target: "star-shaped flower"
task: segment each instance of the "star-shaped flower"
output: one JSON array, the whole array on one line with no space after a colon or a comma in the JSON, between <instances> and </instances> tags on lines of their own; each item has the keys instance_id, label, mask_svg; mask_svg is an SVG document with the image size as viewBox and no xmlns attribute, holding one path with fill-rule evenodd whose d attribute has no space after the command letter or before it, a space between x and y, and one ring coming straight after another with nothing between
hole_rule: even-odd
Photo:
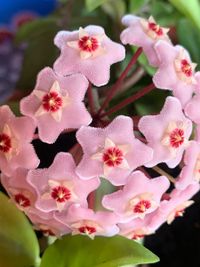
<instances>
[{"instance_id":1,"label":"star-shaped flower","mask_svg":"<svg viewBox=\"0 0 200 267\"><path fill-rule=\"evenodd\" d=\"M85 29L81 28L77 31L70 32L66 31L62 31L57 34L55 38L55 45L61 49L61 54L55 63L54 66L56 72L62 75L66 75L79 72L85 75L90 82L97 86L101 86L107 84L109 80L110 76L110 66L115 63L123 60L125 56L125 50L123 46L110 40L106 35L103 28L99 26L87 26Z\"/></svg>"},{"instance_id":2,"label":"star-shaped flower","mask_svg":"<svg viewBox=\"0 0 200 267\"><path fill-rule=\"evenodd\" d=\"M24 211L25 213L29 210L33 208L36 200L36 193L33 187L26 181L28 170L22 168L18 168L12 175L13 176L9 177L4 174L1 175L1 182L3 186L6 190L12 200L20 210Z\"/></svg>"},{"instance_id":3,"label":"star-shaped flower","mask_svg":"<svg viewBox=\"0 0 200 267\"><path fill-rule=\"evenodd\" d=\"M153 213L149 214L147 214L144 219L138 218L134 219L129 222L125 223L121 223L117 224L120 230L119 235L121 235L134 240L139 241L147 235L153 234L154 233L154 229L150 228L149 226L152 216Z\"/></svg>"},{"instance_id":4,"label":"star-shaped flower","mask_svg":"<svg viewBox=\"0 0 200 267\"><path fill-rule=\"evenodd\" d=\"M37 167L39 163L39 160L35 152L33 147L30 143L33 137L35 129L35 125L32 119L25 117L15 117L14 115L8 106L2 106L0 109L0 119L1 117L0 126L0 170L5 174L9 176L18 168L21 167L29 169L32 169Z\"/></svg>"},{"instance_id":5,"label":"star-shaped flower","mask_svg":"<svg viewBox=\"0 0 200 267\"><path fill-rule=\"evenodd\" d=\"M179 99L183 106L191 99L193 91L195 90L196 79L195 78L195 71L196 64L191 62L190 57L188 53L183 47L179 46L173 46L168 43L163 41L159 41L154 47L160 61L161 62L157 71L153 78L153 82L157 88L162 89L173 90L173 95Z\"/></svg>"},{"instance_id":6,"label":"star-shaped flower","mask_svg":"<svg viewBox=\"0 0 200 267\"><path fill-rule=\"evenodd\" d=\"M66 212L65 212L58 214L57 212L55 215L56 219L60 221L62 223L66 224L66 226L70 227L72 232L72 235L80 234L82 235L86 235L92 239L96 236L112 236L116 235L119 231L119 229L116 225L117 221L117 217L112 213L107 211L101 211L95 212L91 209L84 208L82 207L78 204L74 204L69 207L67 214Z\"/></svg>"},{"instance_id":7,"label":"star-shaped flower","mask_svg":"<svg viewBox=\"0 0 200 267\"><path fill-rule=\"evenodd\" d=\"M159 228L161 225L167 221L168 224L171 224L176 217L178 217L183 216L185 209L194 203L194 201L190 199L199 191L200 187L198 183L192 185L190 185L186 188L183 190L174 189L170 194L169 196L169 200L163 200L160 205L159 209L155 212L153 217L149 225L149 227Z\"/></svg>"},{"instance_id":8,"label":"star-shaped flower","mask_svg":"<svg viewBox=\"0 0 200 267\"><path fill-rule=\"evenodd\" d=\"M110 125L103 129L90 127L82 127L78 130L77 135L78 142L81 144L84 154L82 159L77 168L77 172L81 178L86 180L96 176L101 176L107 179L115 185L121 185L126 183L127 176L136 168L151 160L153 151L147 146L134 137L133 126L133 122L131 118L124 116L117 116Z\"/></svg>"},{"instance_id":9,"label":"star-shaped flower","mask_svg":"<svg viewBox=\"0 0 200 267\"><path fill-rule=\"evenodd\" d=\"M133 15L125 15L122 19L122 23L129 28L126 29L122 32L120 37L123 44L128 44L137 46L142 47L144 52L148 59L150 65L155 66L159 66L160 61L159 60L155 51L154 48L155 43L159 40L165 40L165 42L170 42L167 32L170 30L162 27L157 24L152 16L147 20Z\"/></svg>"},{"instance_id":10,"label":"star-shaped flower","mask_svg":"<svg viewBox=\"0 0 200 267\"><path fill-rule=\"evenodd\" d=\"M147 178L142 172L136 171L129 175L127 182L123 189L117 191L108 195L104 196L102 202L103 206L108 209L113 211L116 215L120 216L119 222L128 222L135 218L139 218L143 219L147 214L151 213L156 210L159 206L161 197L165 193L168 188L170 184L166 177L162 176L152 179Z\"/></svg>"},{"instance_id":11,"label":"star-shaped flower","mask_svg":"<svg viewBox=\"0 0 200 267\"><path fill-rule=\"evenodd\" d=\"M145 116L141 118L138 125L139 129L145 137L147 141L149 146L153 148L154 152L152 160L144 165L148 167L152 167L164 161L171 169L178 165L181 160L184 151L188 144L188 140L191 134L192 130L192 122L183 115L181 104L177 98L171 97L167 97L165 104L159 115L151 115Z\"/></svg>"},{"instance_id":12,"label":"star-shaped flower","mask_svg":"<svg viewBox=\"0 0 200 267\"><path fill-rule=\"evenodd\" d=\"M52 165L47 169L39 169L31 171L28 174L27 180L33 187L36 191L38 196L35 205L36 208L44 212L58 211L60 212L69 207L73 203L81 203L82 206L87 207L87 198L90 192L94 191L98 187L100 182L98 178L94 178L89 181L83 181L76 175L75 170L76 167L73 159L71 155L67 153L60 153L56 155L56 156Z\"/></svg>"},{"instance_id":13,"label":"star-shaped flower","mask_svg":"<svg viewBox=\"0 0 200 267\"><path fill-rule=\"evenodd\" d=\"M41 140L48 143L54 143L58 136L64 129L71 128L78 128L82 125L88 125L91 121L91 117L89 113L86 109L82 101L84 98L88 85L88 81L84 76L80 74L76 74L66 77L62 77L55 74L52 69L47 67L39 73L36 86L32 93L21 101L21 112L26 115L34 119L37 124L39 132L39 136Z\"/></svg>"}]
</instances>

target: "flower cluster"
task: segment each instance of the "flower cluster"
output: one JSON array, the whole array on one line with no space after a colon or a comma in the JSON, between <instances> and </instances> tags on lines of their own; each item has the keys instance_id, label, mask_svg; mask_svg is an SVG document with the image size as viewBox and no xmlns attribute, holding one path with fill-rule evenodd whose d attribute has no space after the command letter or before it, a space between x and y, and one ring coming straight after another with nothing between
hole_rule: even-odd
<instances>
[{"instance_id":1,"label":"flower cluster","mask_svg":"<svg viewBox=\"0 0 200 267\"><path fill-rule=\"evenodd\" d=\"M163 107L159 114L147 115L139 118L139 122L128 116L118 116L111 122L102 112L114 94L117 86L111 88L100 110L95 113L92 98L92 85L101 86L108 83L110 75L110 65L123 60L125 56L125 47L109 39L102 28L98 26L90 26L72 32L62 31L55 36L55 44L61 51L60 57L56 61L53 69L46 67L38 75L36 86L30 95L22 99L20 103L21 112L24 116L16 118L7 105L0 107L0 159L1 181L13 202L27 215L37 229L48 235L61 236L68 233L87 235L92 238L98 235L111 236L119 234L136 240L146 235L154 233L164 222L170 223L177 217L183 215L185 209L194 202L190 199L199 191L200 169L200 118L196 108L200 100L200 74L195 72L195 64L191 62L188 52L182 46L173 46L167 34L168 30L158 25L152 17L147 20L127 14L121 21L128 27L121 33L121 43L139 46L139 50L133 57L133 63L143 50L150 64L158 69L152 80L157 89L172 90L172 96L167 97ZM37 138L49 144L54 143L60 134L72 129L77 130L76 135L79 156L61 152L57 154L51 166L45 169L39 168L39 160L31 143L35 137L36 128L38 133ZM101 179L106 179L112 186L113 191L104 195L98 204L99 210L95 210L95 190L101 190ZM169 168L177 167L183 158L184 166L176 180L155 165L165 162ZM197 132L194 140L190 140L193 123L197 123ZM90 109L91 115L83 102L86 92L88 93L88 105ZM149 167L161 175L153 178L149 174ZM121 84L127 68L119 79ZM174 184L171 191L170 187L170 180Z\"/></svg>"}]
</instances>

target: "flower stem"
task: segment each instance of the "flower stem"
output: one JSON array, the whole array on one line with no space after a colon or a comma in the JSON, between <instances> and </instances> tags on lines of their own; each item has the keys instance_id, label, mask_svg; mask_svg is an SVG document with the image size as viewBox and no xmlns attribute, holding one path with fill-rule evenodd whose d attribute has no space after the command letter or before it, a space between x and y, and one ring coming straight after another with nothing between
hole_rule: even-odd
<instances>
[{"instance_id":1,"label":"flower stem","mask_svg":"<svg viewBox=\"0 0 200 267\"><path fill-rule=\"evenodd\" d=\"M147 86L141 90L139 91L135 94L128 98L116 105L112 108L106 112L100 115L99 117L101 118L105 116L107 116L113 113L134 102L143 96L151 91L155 88L155 86L152 82L151 84Z\"/></svg>"},{"instance_id":2,"label":"flower stem","mask_svg":"<svg viewBox=\"0 0 200 267\"><path fill-rule=\"evenodd\" d=\"M89 104L91 115L95 114L94 113L94 101L92 89L92 85L93 84L89 83L88 90L87 89L88 101Z\"/></svg>"},{"instance_id":3,"label":"flower stem","mask_svg":"<svg viewBox=\"0 0 200 267\"><path fill-rule=\"evenodd\" d=\"M142 49L143 48L139 47L133 56L131 60L125 69L121 74L119 78L116 83L112 86L106 98L98 112L97 115L100 115L104 109L105 109L109 102L113 97L120 87L124 79L127 75L131 68L136 62L138 58L141 54L142 53Z\"/></svg>"},{"instance_id":4,"label":"flower stem","mask_svg":"<svg viewBox=\"0 0 200 267\"><path fill-rule=\"evenodd\" d=\"M153 167L152 168L152 169L161 175L166 176L170 182L172 182L174 185L176 182L176 181L173 177L163 170L157 166Z\"/></svg>"},{"instance_id":5,"label":"flower stem","mask_svg":"<svg viewBox=\"0 0 200 267\"><path fill-rule=\"evenodd\" d=\"M90 209L94 209L95 203L95 192L91 192L88 197L88 206Z\"/></svg>"}]
</instances>

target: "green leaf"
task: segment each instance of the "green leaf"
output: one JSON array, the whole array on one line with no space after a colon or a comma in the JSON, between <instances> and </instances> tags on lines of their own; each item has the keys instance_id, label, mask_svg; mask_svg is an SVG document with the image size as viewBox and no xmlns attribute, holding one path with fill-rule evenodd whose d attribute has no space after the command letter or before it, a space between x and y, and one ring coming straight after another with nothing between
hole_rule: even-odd
<instances>
[{"instance_id":1,"label":"green leaf","mask_svg":"<svg viewBox=\"0 0 200 267\"><path fill-rule=\"evenodd\" d=\"M56 34L60 29L56 24L55 20L49 19L44 20L39 20L34 23L27 24L27 27L24 26L21 31L19 31L16 37L16 42L27 42L27 47L25 51L24 57L21 74L20 73L20 78L17 84L17 88L21 90L27 91L28 90L32 90L35 84L36 77L39 71L43 68L47 66L52 66L52 65L56 58L58 53L56 46L54 46L53 40Z\"/></svg>"},{"instance_id":2,"label":"green leaf","mask_svg":"<svg viewBox=\"0 0 200 267\"><path fill-rule=\"evenodd\" d=\"M200 48L199 50L200 44L200 37L199 30L196 28L194 26L190 21L186 19L183 19L179 21L177 25L177 35L180 43L190 52L192 60L197 63L198 63L197 68L197 70L200 66Z\"/></svg>"},{"instance_id":3,"label":"green leaf","mask_svg":"<svg viewBox=\"0 0 200 267\"><path fill-rule=\"evenodd\" d=\"M114 267L118 266L118 267L126 265L133 264L153 263L159 261L159 258L151 252L138 243L132 240L127 239L123 237L118 236L110 238L106 237L97 237L93 240L85 236L78 235L74 236L68 235L62 239L57 241L46 250L43 256L42 261L40 267L67 267L65 266L74 267Z\"/></svg>"},{"instance_id":4,"label":"green leaf","mask_svg":"<svg viewBox=\"0 0 200 267\"><path fill-rule=\"evenodd\" d=\"M102 6L102 8L106 14L108 14L114 21L119 20L121 25L121 17L125 14L126 10L126 5L124 1L122 0L108 0L110 1L106 1Z\"/></svg>"},{"instance_id":5,"label":"green leaf","mask_svg":"<svg viewBox=\"0 0 200 267\"><path fill-rule=\"evenodd\" d=\"M29 41L36 39L43 34L44 34L48 31L53 28L53 29L57 28L58 30L58 27L56 19L52 17L53 18L42 19L38 19L23 25L24 26L20 27L16 34L15 38L15 42L18 43Z\"/></svg>"},{"instance_id":6,"label":"green leaf","mask_svg":"<svg viewBox=\"0 0 200 267\"><path fill-rule=\"evenodd\" d=\"M159 25L165 27L171 27L171 25L175 25L178 20L180 19L181 15L174 7L174 6L169 3L170 2L159 0L152 0L151 5L149 5L149 9L150 9L149 13L154 17Z\"/></svg>"},{"instance_id":7,"label":"green leaf","mask_svg":"<svg viewBox=\"0 0 200 267\"><path fill-rule=\"evenodd\" d=\"M109 0L85 0L85 4L88 11L92 11L103 4L105 2Z\"/></svg>"},{"instance_id":8,"label":"green leaf","mask_svg":"<svg viewBox=\"0 0 200 267\"><path fill-rule=\"evenodd\" d=\"M180 12L193 21L193 22L200 30L200 4L198 0L169 0L177 9Z\"/></svg>"},{"instance_id":9,"label":"green leaf","mask_svg":"<svg viewBox=\"0 0 200 267\"><path fill-rule=\"evenodd\" d=\"M101 179L101 183L99 187L95 192L95 204L94 206L95 210L105 210L103 209L107 210L102 206L102 199L104 195L114 193L112 192L116 191L116 187L114 186L107 180L102 177L100 177Z\"/></svg>"},{"instance_id":10,"label":"green leaf","mask_svg":"<svg viewBox=\"0 0 200 267\"><path fill-rule=\"evenodd\" d=\"M129 0L129 12L132 13L136 13L140 11L143 7L144 5L148 5L146 4L150 1L148 0Z\"/></svg>"},{"instance_id":11,"label":"green leaf","mask_svg":"<svg viewBox=\"0 0 200 267\"><path fill-rule=\"evenodd\" d=\"M141 116L152 114L156 114L159 113L163 106L167 96L169 95L169 91L165 90L165 91L157 89L154 90L140 99L133 104L135 104L134 106L136 110L136 114L140 115Z\"/></svg>"},{"instance_id":12,"label":"green leaf","mask_svg":"<svg viewBox=\"0 0 200 267\"><path fill-rule=\"evenodd\" d=\"M150 76L153 76L155 74L156 70L157 69L149 65L147 58L143 52L138 59L138 61L140 64L146 71ZM133 47L133 51L136 52L138 48L137 47Z\"/></svg>"},{"instance_id":13,"label":"green leaf","mask_svg":"<svg viewBox=\"0 0 200 267\"><path fill-rule=\"evenodd\" d=\"M33 230L31 226L23 213L16 208L11 202L4 194L0 192L0 267L29 267L37 264L39 260L39 247L37 239Z\"/></svg>"}]
</instances>

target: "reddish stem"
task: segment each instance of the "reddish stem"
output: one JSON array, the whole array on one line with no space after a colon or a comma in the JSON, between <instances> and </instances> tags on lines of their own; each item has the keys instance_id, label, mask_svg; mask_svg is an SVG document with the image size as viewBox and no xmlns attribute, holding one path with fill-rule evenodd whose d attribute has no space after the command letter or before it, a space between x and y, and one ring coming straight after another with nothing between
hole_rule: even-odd
<instances>
[{"instance_id":1,"label":"reddish stem","mask_svg":"<svg viewBox=\"0 0 200 267\"><path fill-rule=\"evenodd\" d=\"M120 87L120 86L124 79L127 75L131 68L136 62L138 58L141 54L142 53L142 49L143 48L139 47L133 56L131 60L125 69L121 74L117 81L111 88L105 100L102 105L97 114L97 116L101 114L104 109L105 109L109 102L113 97Z\"/></svg>"},{"instance_id":2,"label":"reddish stem","mask_svg":"<svg viewBox=\"0 0 200 267\"><path fill-rule=\"evenodd\" d=\"M88 90L87 91L88 101L90 109L91 115L95 114L94 113L94 102L92 89L92 85L93 84L89 83Z\"/></svg>"},{"instance_id":3,"label":"reddish stem","mask_svg":"<svg viewBox=\"0 0 200 267\"><path fill-rule=\"evenodd\" d=\"M90 209L94 209L95 203L95 192L94 191L90 193L88 197L88 206Z\"/></svg>"},{"instance_id":4,"label":"reddish stem","mask_svg":"<svg viewBox=\"0 0 200 267\"><path fill-rule=\"evenodd\" d=\"M140 98L151 91L155 88L155 85L152 83L141 90L139 91L135 94L128 98L116 105L112 108L106 112L100 115L99 117L101 118L105 116L107 116L117 111L130 104L131 103L132 103Z\"/></svg>"}]
</instances>

